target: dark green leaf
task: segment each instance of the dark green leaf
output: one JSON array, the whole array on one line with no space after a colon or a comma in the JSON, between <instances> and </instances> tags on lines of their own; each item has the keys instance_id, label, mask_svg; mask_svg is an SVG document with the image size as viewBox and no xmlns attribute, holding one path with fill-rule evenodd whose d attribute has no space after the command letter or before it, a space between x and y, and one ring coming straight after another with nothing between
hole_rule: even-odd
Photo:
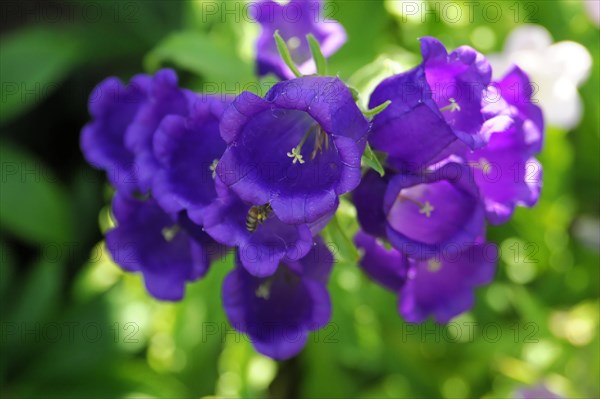
<instances>
[{"instance_id":1,"label":"dark green leaf","mask_svg":"<svg viewBox=\"0 0 600 399\"><path fill-rule=\"evenodd\" d=\"M157 45L145 58L145 66L150 72L154 72L166 63L171 63L182 69L187 70L204 78L206 82L217 83L229 82L234 83L244 83L251 82L253 78L252 67L240 59L231 47L220 46L207 35L192 31L185 31L172 34ZM219 92L223 89L217 86L214 92Z\"/></svg>"},{"instance_id":2,"label":"dark green leaf","mask_svg":"<svg viewBox=\"0 0 600 399\"><path fill-rule=\"evenodd\" d=\"M68 197L62 185L49 168L29 154L5 142L0 142L0 158L2 162L2 194L0 198L0 220L2 227L25 241L33 243L55 243L59 245L69 242L71 235L71 217Z\"/></svg>"},{"instance_id":3,"label":"dark green leaf","mask_svg":"<svg viewBox=\"0 0 600 399\"><path fill-rule=\"evenodd\" d=\"M80 60L81 54L79 50L81 43L76 35L70 35L65 32L43 27L35 27L21 30L6 36L0 42L2 53L0 59L1 82L2 88L2 99L0 103L0 124L4 124L8 121L24 113L56 89L69 72Z\"/></svg>"}]
</instances>

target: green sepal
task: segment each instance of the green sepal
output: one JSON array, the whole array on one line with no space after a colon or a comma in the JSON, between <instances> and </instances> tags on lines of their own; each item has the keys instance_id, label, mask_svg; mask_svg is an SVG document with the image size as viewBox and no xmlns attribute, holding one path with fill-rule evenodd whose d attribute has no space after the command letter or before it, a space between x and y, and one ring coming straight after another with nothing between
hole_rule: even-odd
<instances>
[{"instance_id":1,"label":"green sepal","mask_svg":"<svg viewBox=\"0 0 600 399\"><path fill-rule=\"evenodd\" d=\"M275 39L278 51L281 57L286 64L294 74L297 77L301 77L302 75L293 61L290 53L286 43L277 30L274 34L274 39Z\"/></svg>"},{"instance_id":2,"label":"green sepal","mask_svg":"<svg viewBox=\"0 0 600 399\"><path fill-rule=\"evenodd\" d=\"M367 144L364 153L362 157L362 162L380 174L381 178L385 175L385 171L379 159L375 153L372 149L369 144Z\"/></svg>"},{"instance_id":3,"label":"green sepal","mask_svg":"<svg viewBox=\"0 0 600 399\"><path fill-rule=\"evenodd\" d=\"M387 100L387 101L372 109L367 110L363 112L364 116L369 118L377 115L383 111L391 104L391 100Z\"/></svg>"},{"instance_id":4,"label":"green sepal","mask_svg":"<svg viewBox=\"0 0 600 399\"><path fill-rule=\"evenodd\" d=\"M315 63L318 75L323 76L327 76L328 72L328 66L326 58L323 55L318 42L313 34L308 34L306 37Z\"/></svg>"}]
</instances>

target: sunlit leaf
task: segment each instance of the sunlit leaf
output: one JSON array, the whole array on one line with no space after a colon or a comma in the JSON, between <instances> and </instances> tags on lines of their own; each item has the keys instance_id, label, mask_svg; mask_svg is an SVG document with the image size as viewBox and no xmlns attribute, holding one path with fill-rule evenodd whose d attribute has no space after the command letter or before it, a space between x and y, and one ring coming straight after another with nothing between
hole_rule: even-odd
<instances>
[{"instance_id":1,"label":"sunlit leaf","mask_svg":"<svg viewBox=\"0 0 600 399\"><path fill-rule=\"evenodd\" d=\"M145 66L148 71L153 72L165 65L171 64L201 76L206 82L215 84L214 90L216 94L224 91L222 83L246 84L252 80L252 66L239 58L233 48L221 46L205 34L193 31L184 31L172 34L159 43L145 58ZM231 86L227 86L227 90L232 91Z\"/></svg>"}]
</instances>

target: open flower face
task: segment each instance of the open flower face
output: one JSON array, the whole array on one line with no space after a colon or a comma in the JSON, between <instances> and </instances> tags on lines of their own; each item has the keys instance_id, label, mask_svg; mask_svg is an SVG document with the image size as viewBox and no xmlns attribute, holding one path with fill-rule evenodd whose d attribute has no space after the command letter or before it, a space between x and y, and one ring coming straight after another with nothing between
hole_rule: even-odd
<instances>
[{"instance_id":1,"label":"open flower face","mask_svg":"<svg viewBox=\"0 0 600 399\"><path fill-rule=\"evenodd\" d=\"M484 209L478 190L471 177L469 168L465 165L451 162L423 175L398 175L391 180L385 195L384 210L387 216L387 235L392 245L409 256L417 259L428 258L444 251L456 252L464 245L474 242L484 232Z\"/></svg>"},{"instance_id":2,"label":"open flower face","mask_svg":"<svg viewBox=\"0 0 600 399\"><path fill-rule=\"evenodd\" d=\"M221 133L228 146L217 168L218 177L245 201L257 205L270 204L278 218L287 224L311 223L334 211L338 204L338 196L354 189L360 181L360 161L366 142L368 123L356 105L350 91L337 77L304 77L276 84L263 99L247 92L241 94L225 112L221 124Z\"/></svg>"}]
</instances>

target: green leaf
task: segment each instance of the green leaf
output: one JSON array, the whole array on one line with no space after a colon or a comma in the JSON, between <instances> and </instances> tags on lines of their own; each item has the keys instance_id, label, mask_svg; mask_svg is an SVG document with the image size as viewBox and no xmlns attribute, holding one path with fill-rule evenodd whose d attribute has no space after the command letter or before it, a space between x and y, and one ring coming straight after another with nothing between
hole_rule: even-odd
<instances>
[{"instance_id":1,"label":"green leaf","mask_svg":"<svg viewBox=\"0 0 600 399\"><path fill-rule=\"evenodd\" d=\"M326 76L328 73L328 66L326 58L323 55L318 42L313 34L308 34L306 37L315 63L318 75L322 76Z\"/></svg>"},{"instance_id":2,"label":"green leaf","mask_svg":"<svg viewBox=\"0 0 600 399\"><path fill-rule=\"evenodd\" d=\"M286 64L294 74L297 77L301 77L302 75L295 64L288 49L287 45L284 40L276 30L274 36L279 53L281 57Z\"/></svg>"},{"instance_id":3,"label":"green leaf","mask_svg":"<svg viewBox=\"0 0 600 399\"><path fill-rule=\"evenodd\" d=\"M2 162L2 194L0 198L0 222L2 230L6 230L27 242L41 244L51 243L61 245L69 242L71 236L71 216L68 197L62 185L47 166L26 152L13 146L4 141L0 141L0 158Z\"/></svg>"},{"instance_id":4,"label":"green leaf","mask_svg":"<svg viewBox=\"0 0 600 399\"><path fill-rule=\"evenodd\" d=\"M217 41L205 34L193 31L184 31L172 34L159 43L146 57L144 61L145 68L150 72L154 72L165 64L169 63L200 76L207 82L218 84L225 82L243 84L253 81L252 66L239 58L232 46L223 46ZM222 88L219 84L215 89L215 93L222 92Z\"/></svg>"},{"instance_id":5,"label":"green leaf","mask_svg":"<svg viewBox=\"0 0 600 399\"><path fill-rule=\"evenodd\" d=\"M382 112L391 104L391 100L387 100L387 101L373 108L362 112L364 113L365 117L372 117Z\"/></svg>"},{"instance_id":6,"label":"green leaf","mask_svg":"<svg viewBox=\"0 0 600 399\"><path fill-rule=\"evenodd\" d=\"M0 59L2 98L0 104L0 124L4 125L8 121L23 114L55 90L72 69L81 59L80 48L81 42L76 35L71 35L54 29L39 27L20 30L2 38L0 45L2 52Z\"/></svg>"},{"instance_id":7,"label":"green leaf","mask_svg":"<svg viewBox=\"0 0 600 399\"><path fill-rule=\"evenodd\" d=\"M362 159L363 163L379 173L382 178L385 174L385 171L378 157L371 148L369 144L367 144Z\"/></svg>"},{"instance_id":8,"label":"green leaf","mask_svg":"<svg viewBox=\"0 0 600 399\"><path fill-rule=\"evenodd\" d=\"M331 244L337 246L334 249L336 257L340 258L340 260L347 261L351 263L357 262L359 258L359 254L352 240L347 235L345 231L341 226L338 219L338 215L336 214L325 228L323 232L324 239Z\"/></svg>"}]
</instances>

